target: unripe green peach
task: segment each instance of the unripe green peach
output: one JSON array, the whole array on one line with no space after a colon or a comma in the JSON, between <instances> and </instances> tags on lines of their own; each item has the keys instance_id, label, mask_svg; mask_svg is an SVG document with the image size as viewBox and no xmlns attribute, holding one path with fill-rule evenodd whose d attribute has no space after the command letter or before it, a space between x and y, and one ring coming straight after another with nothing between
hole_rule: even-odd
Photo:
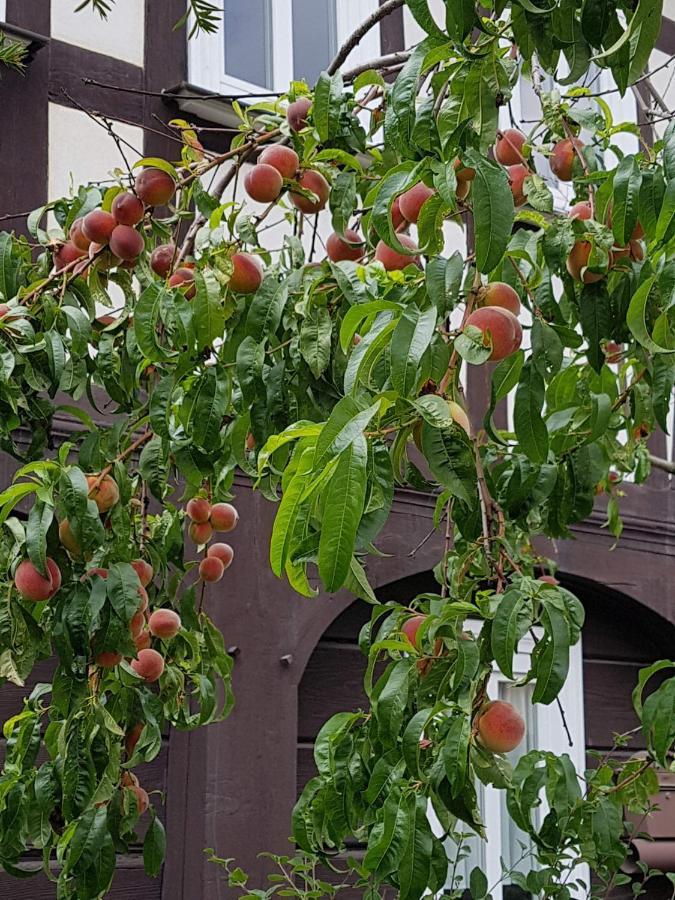
<instances>
[{"instance_id":1,"label":"unripe green peach","mask_svg":"<svg viewBox=\"0 0 675 900\"><path fill-rule=\"evenodd\" d=\"M209 517L211 513L211 506L208 500L201 498L193 498L187 502L186 512L191 521L199 524L204 523L209 521Z\"/></svg>"},{"instance_id":2,"label":"unripe green peach","mask_svg":"<svg viewBox=\"0 0 675 900\"><path fill-rule=\"evenodd\" d=\"M208 547L207 553L207 557L214 557L220 560L223 564L224 569L228 569L234 559L234 553L233 549L229 544L222 542L217 542Z\"/></svg>"},{"instance_id":3,"label":"unripe green peach","mask_svg":"<svg viewBox=\"0 0 675 900\"><path fill-rule=\"evenodd\" d=\"M529 168L522 164L518 164L507 167L508 178L515 205L520 206L526 203L527 199L524 187L524 181L530 174Z\"/></svg>"},{"instance_id":4,"label":"unripe green peach","mask_svg":"<svg viewBox=\"0 0 675 900\"><path fill-rule=\"evenodd\" d=\"M480 329L484 335L484 342L488 344L488 336L491 341L492 352L489 358L492 361L498 361L509 356L519 348L522 340L522 328L516 317L508 310L501 307L492 306L479 308L473 312L466 321L466 326L472 326Z\"/></svg>"},{"instance_id":5,"label":"unripe green peach","mask_svg":"<svg viewBox=\"0 0 675 900\"><path fill-rule=\"evenodd\" d=\"M140 559L131 561L131 566L136 572L143 588L147 587L153 579L154 573L152 566L147 561Z\"/></svg>"},{"instance_id":6,"label":"unripe green peach","mask_svg":"<svg viewBox=\"0 0 675 900\"><path fill-rule=\"evenodd\" d=\"M298 179L298 184L304 189L311 192L316 195L317 199L313 200L298 193L290 192L290 199L292 204L302 212L308 215L317 213L325 208L330 194L330 187L328 183L321 173L311 169L303 172Z\"/></svg>"},{"instance_id":7,"label":"unripe green peach","mask_svg":"<svg viewBox=\"0 0 675 900\"><path fill-rule=\"evenodd\" d=\"M131 261L137 259L144 249L144 241L142 235L134 228L130 226L119 224L114 230L110 238L109 246L112 253L119 258L125 261Z\"/></svg>"},{"instance_id":8,"label":"unripe green peach","mask_svg":"<svg viewBox=\"0 0 675 900\"><path fill-rule=\"evenodd\" d=\"M420 628L428 616L421 614L409 618L402 624L401 629L413 646L418 646L417 635Z\"/></svg>"},{"instance_id":9,"label":"unripe green peach","mask_svg":"<svg viewBox=\"0 0 675 900\"><path fill-rule=\"evenodd\" d=\"M199 546L206 544L211 538L213 534L213 529L210 523L201 523L193 522L189 528L189 535L192 541Z\"/></svg>"},{"instance_id":10,"label":"unripe green peach","mask_svg":"<svg viewBox=\"0 0 675 900\"><path fill-rule=\"evenodd\" d=\"M382 263L382 264L387 271L392 271L401 270L410 265L414 265L421 267L419 256L415 256L405 255L389 247L384 241L380 240L376 248L375 255L375 259ZM403 246L411 250L415 251L419 248L410 237L403 234L398 234L398 240Z\"/></svg>"},{"instance_id":11,"label":"unripe green peach","mask_svg":"<svg viewBox=\"0 0 675 900\"><path fill-rule=\"evenodd\" d=\"M347 240L343 240L337 233L333 232L330 234L326 242L326 252L329 259L334 262L345 261L345 260L356 261L360 260L364 256L365 248L363 240L355 230L351 229L345 229L344 236Z\"/></svg>"},{"instance_id":12,"label":"unripe green peach","mask_svg":"<svg viewBox=\"0 0 675 900\"><path fill-rule=\"evenodd\" d=\"M47 569L47 577L42 576L30 560L23 560L17 568L14 577L14 584L19 593L24 599L35 602L39 602L49 599L56 591L53 577L54 571L48 564ZM59 586L60 584L60 571L59 573Z\"/></svg>"},{"instance_id":13,"label":"unripe green peach","mask_svg":"<svg viewBox=\"0 0 675 900\"><path fill-rule=\"evenodd\" d=\"M283 179L281 173L273 166L263 163L259 163L248 170L244 178L244 188L251 199L261 203L269 203L274 201L280 196L283 186Z\"/></svg>"},{"instance_id":14,"label":"unripe green peach","mask_svg":"<svg viewBox=\"0 0 675 900\"><path fill-rule=\"evenodd\" d=\"M215 556L208 556L200 562L199 569L200 578L205 582L212 583L219 581L223 576L225 569L222 560Z\"/></svg>"},{"instance_id":15,"label":"unripe green peach","mask_svg":"<svg viewBox=\"0 0 675 900\"><path fill-rule=\"evenodd\" d=\"M575 163L578 159L577 150L582 152L584 145L578 138L566 138L556 143L549 159L549 164L552 172L559 180L568 182L573 180L575 168Z\"/></svg>"},{"instance_id":16,"label":"unripe green peach","mask_svg":"<svg viewBox=\"0 0 675 900\"><path fill-rule=\"evenodd\" d=\"M435 190L420 182L399 196L400 206L400 210L405 219L411 223L417 223L421 209L426 201L436 194Z\"/></svg>"},{"instance_id":17,"label":"unripe green peach","mask_svg":"<svg viewBox=\"0 0 675 900\"><path fill-rule=\"evenodd\" d=\"M238 293L247 294L252 294L256 292L262 283L263 275L263 269L260 261L258 257L252 254L243 252L233 254L231 261L233 265L233 270L230 278L229 285L230 289Z\"/></svg>"},{"instance_id":18,"label":"unripe green peach","mask_svg":"<svg viewBox=\"0 0 675 900\"><path fill-rule=\"evenodd\" d=\"M143 649L138 652L137 658L131 661L131 668L142 678L149 683L156 682L161 676L165 668L164 660L160 654L153 649Z\"/></svg>"},{"instance_id":19,"label":"unripe green peach","mask_svg":"<svg viewBox=\"0 0 675 900\"><path fill-rule=\"evenodd\" d=\"M294 179L299 169L300 161L298 155L292 148L282 145L270 145L261 152L259 159L259 164L264 164L269 165L276 169L281 174L283 178L290 179Z\"/></svg>"},{"instance_id":20,"label":"unripe green peach","mask_svg":"<svg viewBox=\"0 0 675 900\"><path fill-rule=\"evenodd\" d=\"M125 191L116 195L112 203L111 212L115 219L120 225L131 226L135 226L143 219L144 213L144 206L141 200L137 196L130 192Z\"/></svg>"},{"instance_id":21,"label":"unripe green peach","mask_svg":"<svg viewBox=\"0 0 675 900\"><path fill-rule=\"evenodd\" d=\"M518 317L521 306L519 297L516 291L509 284L502 282L492 282L479 289L476 298L478 306L500 307L508 310Z\"/></svg>"},{"instance_id":22,"label":"unripe green peach","mask_svg":"<svg viewBox=\"0 0 675 900\"><path fill-rule=\"evenodd\" d=\"M508 702L498 700L487 703L481 710L476 723L481 742L487 749L495 753L503 753L513 751L521 742L525 733L525 722L516 709Z\"/></svg>"},{"instance_id":23,"label":"unripe green peach","mask_svg":"<svg viewBox=\"0 0 675 900\"><path fill-rule=\"evenodd\" d=\"M87 482L89 489L89 498L93 500L96 504L100 513L104 513L110 509L119 501L119 489L113 478L109 475L105 475L101 482L96 486L99 476L97 475L87 475Z\"/></svg>"},{"instance_id":24,"label":"unripe green peach","mask_svg":"<svg viewBox=\"0 0 675 900\"><path fill-rule=\"evenodd\" d=\"M522 162L522 149L525 143L525 136L519 131L512 128L508 128L498 134L494 149L494 154L495 158L501 165L508 166L516 165Z\"/></svg>"},{"instance_id":25,"label":"unripe green peach","mask_svg":"<svg viewBox=\"0 0 675 900\"><path fill-rule=\"evenodd\" d=\"M238 522L239 516L235 507L228 503L216 503L211 507L210 514L210 523L214 530L221 532L230 532L235 528Z\"/></svg>"},{"instance_id":26,"label":"unripe green peach","mask_svg":"<svg viewBox=\"0 0 675 900\"><path fill-rule=\"evenodd\" d=\"M158 609L153 612L149 619L148 626L151 634L156 637L167 640L173 638L181 630L181 621L180 617L175 611L167 609Z\"/></svg>"},{"instance_id":27,"label":"unripe green peach","mask_svg":"<svg viewBox=\"0 0 675 900\"><path fill-rule=\"evenodd\" d=\"M146 168L136 177L134 189L137 196L145 205L153 207L166 205L174 196L177 185L171 175L157 168Z\"/></svg>"}]
</instances>

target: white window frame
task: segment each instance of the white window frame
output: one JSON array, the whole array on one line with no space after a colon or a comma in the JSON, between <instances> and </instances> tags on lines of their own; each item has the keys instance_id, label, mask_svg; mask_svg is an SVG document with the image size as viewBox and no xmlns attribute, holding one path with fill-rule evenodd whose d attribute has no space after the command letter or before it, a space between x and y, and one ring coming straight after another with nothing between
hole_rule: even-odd
<instances>
[{"instance_id":1,"label":"white window frame","mask_svg":"<svg viewBox=\"0 0 675 900\"><path fill-rule=\"evenodd\" d=\"M293 78L293 41L292 0L271 0L271 19L272 57L271 87L264 87L234 77L225 73L225 45L222 19L217 32L210 34L201 32L188 42L188 62L189 80L201 88L223 94L285 92ZM358 23L365 19L378 8L378 0L336 0L336 30L338 47L351 34ZM348 58L347 67L380 56L380 30L378 25L369 31Z\"/></svg>"},{"instance_id":2,"label":"white window frame","mask_svg":"<svg viewBox=\"0 0 675 900\"><path fill-rule=\"evenodd\" d=\"M0 22L5 22L6 12L6 0L0 0Z\"/></svg>"},{"instance_id":3,"label":"white window frame","mask_svg":"<svg viewBox=\"0 0 675 900\"><path fill-rule=\"evenodd\" d=\"M537 749L561 755L568 753L578 773L583 773L586 767L583 689L583 663L581 641L570 648L570 664L568 677L559 698L565 713L568 728L573 741L573 748L569 744L559 709L555 702L547 706L536 704L532 707L536 722L535 728ZM500 859L506 856L502 838L502 824L504 791L486 785L483 789L484 799L483 816L488 832L488 840L482 844L484 859L478 863L483 867L490 887L498 883L502 876ZM518 680L529 671L531 654L534 646L533 638L528 634L519 643L518 651L514 657L514 680ZM512 684L495 665L488 684L488 695L493 699L500 698L500 686ZM587 866L583 865L575 868L568 881L570 886L579 879L589 884L590 874ZM429 817L435 833L440 836L443 829L430 806ZM467 621L464 626L475 634L479 634L482 623ZM494 900L502 900L503 892L501 883L492 893ZM546 814L547 807L544 801L538 812L540 822ZM462 831L462 822L457 825ZM467 825L463 830L470 831Z\"/></svg>"}]
</instances>

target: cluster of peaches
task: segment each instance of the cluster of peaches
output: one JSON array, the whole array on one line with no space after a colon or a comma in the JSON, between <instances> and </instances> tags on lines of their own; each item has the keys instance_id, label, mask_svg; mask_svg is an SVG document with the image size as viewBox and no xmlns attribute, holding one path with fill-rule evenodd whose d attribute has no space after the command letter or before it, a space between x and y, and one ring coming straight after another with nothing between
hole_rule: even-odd
<instances>
[{"instance_id":1,"label":"cluster of peaches","mask_svg":"<svg viewBox=\"0 0 675 900\"><path fill-rule=\"evenodd\" d=\"M519 131L512 128L499 133L494 149L495 160L506 167L516 207L522 205L527 201L524 187L525 179L532 174L522 153L527 138ZM571 182L585 145L577 138L569 137L556 142L549 158L550 171L562 182ZM587 269L592 249L591 241L577 240L567 259L566 266L569 273L575 280L588 284L598 281L605 277L606 273L592 272ZM638 221L627 245L623 247L613 247L609 254L609 269L625 258L640 262L644 257L644 250L641 240L644 236L644 230ZM583 221L593 219L593 205L588 201L581 201L570 208L569 216ZM611 228L611 210L608 214L606 225Z\"/></svg>"},{"instance_id":2,"label":"cluster of peaches","mask_svg":"<svg viewBox=\"0 0 675 900\"><path fill-rule=\"evenodd\" d=\"M193 498L187 503L186 512L191 522L188 533L193 542L199 546L208 545L215 531L229 533L236 527L239 517L236 509L230 503L218 503L211 505L206 498ZM232 563L234 556L233 548L228 543L216 542L207 547L206 555L199 564L199 576L205 582L211 583L218 582L223 576L225 571Z\"/></svg>"}]
</instances>

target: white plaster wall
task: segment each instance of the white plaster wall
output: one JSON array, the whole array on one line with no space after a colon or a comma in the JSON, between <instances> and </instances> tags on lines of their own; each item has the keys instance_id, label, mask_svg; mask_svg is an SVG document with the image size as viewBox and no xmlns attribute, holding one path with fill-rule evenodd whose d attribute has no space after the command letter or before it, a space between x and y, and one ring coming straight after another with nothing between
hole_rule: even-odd
<instances>
[{"instance_id":1,"label":"white plaster wall","mask_svg":"<svg viewBox=\"0 0 675 900\"><path fill-rule=\"evenodd\" d=\"M663 15L667 18L671 19L675 19L675 0L665 0L663 10Z\"/></svg>"},{"instance_id":2,"label":"white plaster wall","mask_svg":"<svg viewBox=\"0 0 675 900\"><path fill-rule=\"evenodd\" d=\"M90 181L112 179L112 170L119 167L126 168L124 161L115 143L102 127L81 111L49 103L49 143L48 196L50 200L71 195L72 187ZM133 147L137 152L125 146L124 151L131 166L141 156L143 141L142 129L121 123L114 123L115 131Z\"/></svg>"},{"instance_id":3,"label":"white plaster wall","mask_svg":"<svg viewBox=\"0 0 675 900\"><path fill-rule=\"evenodd\" d=\"M78 4L73 0L51 0L51 37L92 51L99 52L138 66L143 66L144 58L144 0L117 0L105 20L90 8L75 13ZM167 21L166 27L170 28L175 23Z\"/></svg>"},{"instance_id":4,"label":"white plaster wall","mask_svg":"<svg viewBox=\"0 0 675 900\"><path fill-rule=\"evenodd\" d=\"M0 21L4 21L5 20L6 10L6 0L0 0Z\"/></svg>"}]
</instances>

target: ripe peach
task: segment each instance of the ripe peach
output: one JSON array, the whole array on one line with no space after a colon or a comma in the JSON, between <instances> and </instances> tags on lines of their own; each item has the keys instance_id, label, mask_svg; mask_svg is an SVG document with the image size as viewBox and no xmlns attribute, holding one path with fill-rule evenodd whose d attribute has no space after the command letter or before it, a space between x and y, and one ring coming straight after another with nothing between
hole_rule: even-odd
<instances>
[{"instance_id":1,"label":"ripe peach","mask_svg":"<svg viewBox=\"0 0 675 900\"><path fill-rule=\"evenodd\" d=\"M465 325L480 328L484 335L484 341L487 345L488 335L492 345L492 352L489 358L492 361L498 361L514 353L520 346L522 339L522 328L517 318L508 310L501 307L494 306L478 308L468 318Z\"/></svg>"},{"instance_id":2,"label":"ripe peach","mask_svg":"<svg viewBox=\"0 0 675 900\"><path fill-rule=\"evenodd\" d=\"M138 610L132 617L129 623L130 632L133 639L137 638L142 632L145 626L145 617L144 612Z\"/></svg>"},{"instance_id":3,"label":"ripe peach","mask_svg":"<svg viewBox=\"0 0 675 900\"><path fill-rule=\"evenodd\" d=\"M286 113L286 117L289 125L292 131L298 132L307 126L307 115L312 105L312 101L307 97L302 97L289 104Z\"/></svg>"},{"instance_id":4,"label":"ripe peach","mask_svg":"<svg viewBox=\"0 0 675 900\"><path fill-rule=\"evenodd\" d=\"M164 660L160 654L153 649L143 649L138 652L137 658L131 661L131 668L142 678L149 683L157 681L164 671Z\"/></svg>"},{"instance_id":5,"label":"ripe peach","mask_svg":"<svg viewBox=\"0 0 675 900\"><path fill-rule=\"evenodd\" d=\"M144 724L139 722L132 726L127 732L125 738L125 747L127 756L131 757L140 738L144 728Z\"/></svg>"},{"instance_id":6,"label":"ripe peach","mask_svg":"<svg viewBox=\"0 0 675 900\"><path fill-rule=\"evenodd\" d=\"M283 187L283 179L281 173L273 166L263 163L259 163L248 170L244 178L244 188L251 199L261 203L269 203L275 201L279 196Z\"/></svg>"},{"instance_id":7,"label":"ripe peach","mask_svg":"<svg viewBox=\"0 0 675 900\"><path fill-rule=\"evenodd\" d=\"M527 198L524 189L524 182L530 173L528 168L522 164L518 164L507 167L507 172L510 185L514 200L515 206L521 206L527 202Z\"/></svg>"},{"instance_id":8,"label":"ripe peach","mask_svg":"<svg viewBox=\"0 0 675 900\"><path fill-rule=\"evenodd\" d=\"M213 505L210 512L210 523L214 530L221 532L230 532L235 528L238 522L239 516L235 507L228 503L218 503Z\"/></svg>"},{"instance_id":9,"label":"ripe peach","mask_svg":"<svg viewBox=\"0 0 675 900\"><path fill-rule=\"evenodd\" d=\"M482 743L489 750L496 753L510 752L520 744L525 734L525 722L516 709L508 702L498 700L487 703L479 713L477 724L478 732Z\"/></svg>"},{"instance_id":10,"label":"ripe peach","mask_svg":"<svg viewBox=\"0 0 675 900\"><path fill-rule=\"evenodd\" d=\"M83 218L78 218L72 224L69 231L69 239L77 248L85 252L88 251L91 242L85 235L82 228L83 222Z\"/></svg>"},{"instance_id":11,"label":"ripe peach","mask_svg":"<svg viewBox=\"0 0 675 900\"><path fill-rule=\"evenodd\" d=\"M172 176L162 170L155 168L145 168L136 178L134 188L137 197L145 204L152 207L165 205L171 200L175 193L176 185Z\"/></svg>"},{"instance_id":12,"label":"ripe peach","mask_svg":"<svg viewBox=\"0 0 675 900\"><path fill-rule=\"evenodd\" d=\"M399 197L401 213L408 222L413 223L417 223L422 206L425 202L436 193L435 190L429 187L421 181Z\"/></svg>"},{"instance_id":13,"label":"ripe peach","mask_svg":"<svg viewBox=\"0 0 675 900\"><path fill-rule=\"evenodd\" d=\"M417 633L427 617L426 615L420 614L407 619L401 627L401 631L404 633L413 646L417 646Z\"/></svg>"},{"instance_id":14,"label":"ripe peach","mask_svg":"<svg viewBox=\"0 0 675 900\"><path fill-rule=\"evenodd\" d=\"M112 214L101 209L97 209L87 214L82 221L82 233L90 242L100 244L107 244L117 223Z\"/></svg>"},{"instance_id":15,"label":"ripe peach","mask_svg":"<svg viewBox=\"0 0 675 900\"><path fill-rule=\"evenodd\" d=\"M10 311L10 307L6 304L4 303L0 303L0 319L4 318Z\"/></svg>"},{"instance_id":16,"label":"ripe peach","mask_svg":"<svg viewBox=\"0 0 675 900\"><path fill-rule=\"evenodd\" d=\"M196 294L196 287L194 283L195 277L192 269L185 267L181 267L174 272L167 281L170 288L183 288L189 285L188 289L183 291L187 300L193 299Z\"/></svg>"},{"instance_id":17,"label":"ripe peach","mask_svg":"<svg viewBox=\"0 0 675 900\"><path fill-rule=\"evenodd\" d=\"M538 579L539 581L555 586L561 583L554 576L548 575L541 575Z\"/></svg>"},{"instance_id":18,"label":"ripe peach","mask_svg":"<svg viewBox=\"0 0 675 900\"><path fill-rule=\"evenodd\" d=\"M153 251L150 258L150 267L154 273L163 278L167 277L171 269L176 251L175 246L171 243L158 245Z\"/></svg>"},{"instance_id":19,"label":"ripe peach","mask_svg":"<svg viewBox=\"0 0 675 900\"><path fill-rule=\"evenodd\" d=\"M477 302L479 306L489 306L500 307L508 310L517 316L520 312L520 300L518 294L511 286L506 283L500 282L493 282L480 288L477 295Z\"/></svg>"},{"instance_id":20,"label":"ripe peach","mask_svg":"<svg viewBox=\"0 0 675 900\"><path fill-rule=\"evenodd\" d=\"M363 240L357 232L352 229L345 229L344 236L348 241L343 240L338 234L334 232L330 234L326 242L326 252L328 257L331 261L336 262L347 260L356 261L360 260L364 256L365 248Z\"/></svg>"},{"instance_id":21,"label":"ripe peach","mask_svg":"<svg viewBox=\"0 0 675 900\"><path fill-rule=\"evenodd\" d=\"M592 218L592 211L590 202L586 201L580 201L571 207L568 212L568 216L571 218L575 218L581 220L588 220Z\"/></svg>"},{"instance_id":22,"label":"ripe peach","mask_svg":"<svg viewBox=\"0 0 675 900\"><path fill-rule=\"evenodd\" d=\"M407 223L400 209L400 197L396 197L391 206L391 218L393 227L395 231L398 231L401 226Z\"/></svg>"},{"instance_id":23,"label":"ripe peach","mask_svg":"<svg viewBox=\"0 0 675 900\"><path fill-rule=\"evenodd\" d=\"M142 236L137 230L130 226L120 224L114 230L110 238L110 250L119 258L125 261L135 260L140 255L144 248L144 241Z\"/></svg>"},{"instance_id":24,"label":"ripe peach","mask_svg":"<svg viewBox=\"0 0 675 900\"><path fill-rule=\"evenodd\" d=\"M645 251L641 240L631 239L629 243L629 256L632 261L640 262L644 259Z\"/></svg>"},{"instance_id":25,"label":"ripe peach","mask_svg":"<svg viewBox=\"0 0 675 900\"><path fill-rule=\"evenodd\" d=\"M233 269L228 286L235 292L245 294L252 294L256 292L262 283L263 275L263 270L262 265L258 257L249 253L242 252L233 254L231 260L233 265Z\"/></svg>"},{"instance_id":26,"label":"ripe peach","mask_svg":"<svg viewBox=\"0 0 675 900\"><path fill-rule=\"evenodd\" d=\"M317 196L317 200L312 200L292 191L290 193L290 199L292 204L303 213L308 214L314 214L324 209L328 201L330 190L330 186L322 174L314 170L307 170L302 173L298 179L298 184L304 189L312 192Z\"/></svg>"},{"instance_id":27,"label":"ripe peach","mask_svg":"<svg viewBox=\"0 0 675 900\"><path fill-rule=\"evenodd\" d=\"M498 133L494 149L494 154L495 158L501 165L508 166L516 165L523 162L522 149L526 140L524 135L520 131L510 128Z\"/></svg>"},{"instance_id":28,"label":"ripe peach","mask_svg":"<svg viewBox=\"0 0 675 900\"><path fill-rule=\"evenodd\" d=\"M207 551L207 557L214 557L218 559L223 563L224 569L228 569L234 559L234 553L233 549L228 543L218 542L210 546Z\"/></svg>"},{"instance_id":29,"label":"ripe peach","mask_svg":"<svg viewBox=\"0 0 675 900\"><path fill-rule=\"evenodd\" d=\"M118 224L128 226L135 226L143 219L144 213L144 206L141 200L134 194L130 192L123 192L116 195L112 203L111 212Z\"/></svg>"},{"instance_id":30,"label":"ripe peach","mask_svg":"<svg viewBox=\"0 0 675 900\"><path fill-rule=\"evenodd\" d=\"M108 575L108 569L100 567L94 567L89 569L83 577L82 575L81 581L88 577L89 578L93 578L94 576L98 576L105 580L107 579Z\"/></svg>"},{"instance_id":31,"label":"ripe peach","mask_svg":"<svg viewBox=\"0 0 675 900\"><path fill-rule=\"evenodd\" d=\"M208 556L200 562L199 569L200 578L205 582L212 583L219 581L223 576L225 569L222 560L215 556Z\"/></svg>"},{"instance_id":32,"label":"ripe peach","mask_svg":"<svg viewBox=\"0 0 675 900\"><path fill-rule=\"evenodd\" d=\"M122 654L112 651L103 651L96 657L95 662L97 666L104 668L113 668L118 665L122 660Z\"/></svg>"},{"instance_id":33,"label":"ripe peach","mask_svg":"<svg viewBox=\"0 0 675 900\"><path fill-rule=\"evenodd\" d=\"M193 522L189 528L189 535L195 544L200 546L206 544L211 538L213 534L213 528L208 522L204 523L199 523Z\"/></svg>"},{"instance_id":34,"label":"ripe peach","mask_svg":"<svg viewBox=\"0 0 675 900\"><path fill-rule=\"evenodd\" d=\"M590 272L586 269L592 249L592 244L587 241L577 241L574 245L567 259L566 266L569 273L575 280L588 284L602 280L606 276L601 273Z\"/></svg>"},{"instance_id":35,"label":"ripe peach","mask_svg":"<svg viewBox=\"0 0 675 900\"><path fill-rule=\"evenodd\" d=\"M376 248L375 255L375 259L381 262L387 271L401 270L412 264L421 267L421 262L419 256L410 256L402 254L388 246L384 241L380 240ZM416 250L418 249L414 241L407 235L400 234L398 237L399 242L405 247L411 250Z\"/></svg>"},{"instance_id":36,"label":"ripe peach","mask_svg":"<svg viewBox=\"0 0 675 900\"><path fill-rule=\"evenodd\" d=\"M30 560L23 560L17 568L14 577L14 585L23 598L35 602L40 602L49 599L55 591L54 581L51 568L47 567L48 577L42 576Z\"/></svg>"},{"instance_id":37,"label":"ripe peach","mask_svg":"<svg viewBox=\"0 0 675 900\"><path fill-rule=\"evenodd\" d=\"M272 145L263 150L258 161L259 164L265 164L274 167L281 174L283 178L291 179L295 178L300 164L300 160L298 155L292 148L281 145Z\"/></svg>"},{"instance_id":38,"label":"ripe peach","mask_svg":"<svg viewBox=\"0 0 675 900\"><path fill-rule=\"evenodd\" d=\"M208 500L201 498L193 498L187 503L186 512L188 516L193 522L200 523L208 522L211 511L211 506Z\"/></svg>"},{"instance_id":39,"label":"ripe peach","mask_svg":"<svg viewBox=\"0 0 675 900\"><path fill-rule=\"evenodd\" d=\"M82 554L82 550L71 528L68 520L64 519L59 523L58 530L59 538L63 546L73 558L80 558Z\"/></svg>"},{"instance_id":40,"label":"ripe peach","mask_svg":"<svg viewBox=\"0 0 675 900\"><path fill-rule=\"evenodd\" d=\"M458 157L454 163L456 178L458 182L469 182L474 180L476 173L476 169L469 167L464 167Z\"/></svg>"},{"instance_id":41,"label":"ripe peach","mask_svg":"<svg viewBox=\"0 0 675 900\"><path fill-rule=\"evenodd\" d=\"M147 561L140 559L138 559L131 562L132 567L136 572L143 588L147 587L153 579L154 573L152 566Z\"/></svg>"},{"instance_id":42,"label":"ripe peach","mask_svg":"<svg viewBox=\"0 0 675 900\"><path fill-rule=\"evenodd\" d=\"M137 651L149 648L151 643L151 636L149 630L146 628L144 628L139 636L134 639L134 643Z\"/></svg>"},{"instance_id":43,"label":"ripe peach","mask_svg":"<svg viewBox=\"0 0 675 900\"><path fill-rule=\"evenodd\" d=\"M631 240L637 241L643 239L645 235L644 229L640 222L641 221L637 221L634 229L631 236Z\"/></svg>"},{"instance_id":44,"label":"ripe peach","mask_svg":"<svg viewBox=\"0 0 675 900\"><path fill-rule=\"evenodd\" d=\"M72 242L68 241L57 248L53 254L53 261L55 269L58 271L70 266L85 255L84 251L77 248Z\"/></svg>"},{"instance_id":45,"label":"ripe peach","mask_svg":"<svg viewBox=\"0 0 675 900\"><path fill-rule=\"evenodd\" d=\"M181 621L180 617L175 611L168 609L158 609L151 614L148 625L150 632L153 636L167 640L173 638L180 631L181 625Z\"/></svg>"},{"instance_id":46,"label":"ripe peach","mask_svg":"<svg viewBox=\"0 0 675 900\"><path fill-rule=\"evenodd\" d=\"M96 504L100 513L104 513L110 509L119 501L119 489L113 478L109 475L105 475L98 487L93 487L100 476L94 475L90 475L86 477L89 488L89 498L93 500Z\"/></svg>"},{"instance_id":47,"label":"ripe peach","mask_svg":"<svg viewBox=\"0 0 675 900\"><path fill-rule=\"evenodd\" d=\"M614 341L607 341L604 350L606 360L608 364L617 364L621 362L623 353L621 345Z\"/></svg>"},{"instance_id":48,"label":"ripe peach","mask_svg":"<svg viewBox=\"0 0 675 900\"><path fill-rule=\"evenodd\" d=\"M456 196L458 201L464 201L468 196L470 192L471 188L471 180L467 179L467 180L457 180Z\"/></svg>"},{"instance_id":49,"label":"ripe peach","mask_svg":"<svg viewBox=\"0 0 675 900\"><path fill-rule=\"evenodd\" d=\"M566 138L556 143L549 159L550 168L553 173L559 180L567 182L572 181L575 168L575 163L578 159L576 150L582 151L584 145L578 138Z\"/></svg>"},{"instance_id":50,"label":"ripe peach","mask_svg":"<svg viewBox=\"0 0 675 900\"><path fill-rule=\"evenodd\" d=\"M139 815L143 815L148 810L150 803L148 794L143 788L136 784L132 784L124 789L127 790L134 794Z\"/></svg>"},{"instance_id":51,"label":"ripe peach","mask_svg":"<svg viewBox=\"0 0 675 900\"><path fill-rule=\"evenodd\" d=\"M62 577L60 569L54 560L50 558L46 558L46 567L52 581L52 596L60 589L62 582Z\"/></svg>"},{"instance_id":52,"label":"ripe peach","mask_svg":"<svg viewBox=\"0 0 675 900\"><path fill-rule=\"evenodd\" d=\"M449 410L454 422L462 428L463 428L467 435L471 436L471 428L469 419L467 413L459 404L451 400L447 400Z\"/></svg>"},{"instance_id":53,"label":"ripe peach","mask_svg":"<svg viewBox=\"0 0 675 900\"><path fill-rule=\"evenodd\" d=\"M140 604L138 608L138 612L144 612L147 610L149 603L149 599L148 594L144 586L138 585L137 592L141 600Z\"/></svg>"}]
</instances>

